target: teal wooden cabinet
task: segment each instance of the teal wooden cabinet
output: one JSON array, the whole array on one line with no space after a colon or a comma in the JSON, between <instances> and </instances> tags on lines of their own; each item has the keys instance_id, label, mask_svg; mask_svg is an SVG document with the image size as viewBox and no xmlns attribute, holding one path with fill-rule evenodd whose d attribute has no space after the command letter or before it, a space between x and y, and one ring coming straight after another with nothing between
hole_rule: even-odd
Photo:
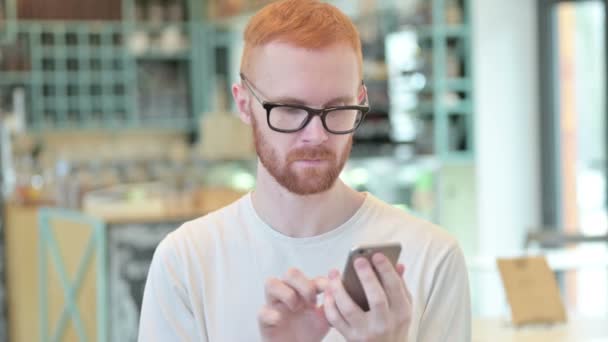
<instances>
[{"instance_id":1,"label":"teal wooden cabinet","mask_svg":"<svg viewBox=\"0 0 608 342\"><path fill-rule=\"evenodd\" d=\"M201 20L202 10L196 1L180 1L169 2L171 9L155 8L160 2L143 3L132 0L123 0L123 20L116 21L8 21L13 25L10 31L7 23L1 33L2 62L0 66L0 92L7 96L15 86L25 88L26 122L29 131L49 131L83 129L101 129L116 130L136 128L162 128L182 130L196 130L199 114L210 109L210 91L205 91L206 80L212 79L212 66L205 53L212 40L214 28ZM189 17L188 13L201 13L198 17ZM166 10L171 11L173 17L167 17Z\"/></svg>"},{"instance_id":2,"label":"teal wooden cabinet","mask_svg":"<svg viewBox=\"0 0 608 342\"><path fill-rule=\"evenodd\" d=\"M424 26L417 31L422 54L428 55L429 68L424 71L427 79L426 85L419 93L419 105L417 109L418 119L422 127L427 127L431 137L429 152L438 156L441 160L450 162L469 161L473 159L474 153L474 126L473 103L474 94L473 83L473 66L471 60L471 37L470 0L429 0L432 9L431 21L428 26Z\"/></svg>"},{"instance_id":3,"label":"teal wooden cabinet","mask_svg":"<svg viewBox=\"0 0 608 342\"><path fill-rule=\"evenodd\" d=\"M16 0L5 0L0 2L0 44L14 40L17 13Z\"/></svg>"}]
</instances>

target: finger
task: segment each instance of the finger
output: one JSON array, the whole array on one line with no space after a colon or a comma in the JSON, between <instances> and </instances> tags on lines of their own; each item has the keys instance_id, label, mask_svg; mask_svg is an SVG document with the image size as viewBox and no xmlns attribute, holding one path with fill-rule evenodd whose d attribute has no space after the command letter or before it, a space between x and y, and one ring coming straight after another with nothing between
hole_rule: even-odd
<instances>
[{"instance_id":1,"label":"finger","mask_svg":"<svg viewBox=\"0 0 608 342\"><path fill-rule=\"evenodd\" d=\"M261 310L259 311L258 316L258 322L261 328L268 328L277 326L280 324L282 316L279 311L267 306L263 306Z\"/></svg>"},{"instance_id":2,"label":"finger","mask_svg":"<svg viewBox=\"0 0 608 342\"><path fill-rule=\"evenodd\" d=\"M406 270L405 266L402 264L397 264L396 268L397 270L397 272L402 279L403 279L403 276ZM402 283L402 285L405 290L409 303L413 302L412 301L412 297L410 292L404 280Z\"/></svg>"},{"instance_id":3,"label":"finger","mask_svg":"<svg viewBox=\"0 0 608 342\"><path fill-rule=\"evenodd\" d=\"M335 299L331 293L331 291L324 292L324 299L323 308L327 321L337 330L344 336L350 330L348 324L345 319L341 314L336 305Z\"/></svg>"},{"instance_id":4,"label":"finger","mask_svg":"<svg viewBox=\"0 0 608 342\"><path fill-rule=\"evenodd\" d=\"M409 297L409 291L407 288L405 281L403 277L406 270L405 266L402 264L400 263L396 265L395 268L400 278L403 280L402 283L403 288L405 289ZM411 296L410 297L411 299Z\"/></svg>"},{"instance_id":5,"label":"finger","mask_svg":"<svg viewBox=\"0 0 608 342\"><path fill-rule=\"evenodd\" d=\"M297 311L301 304L301 300L295 290L280 280L275 278L269 278L266 283L265 287L265 291L267 304L272 305L282 304L286 306L289 310L293 311Z\"/></svg>"},{"instance_id":6,"label":"finger","mask_svg":"<svg viewBox=\"0 0 608 342\"><path fill-rule=\"evenodd\" d=\"M407 300L410 306L413 306L413 301L411 293L405 281L405 279L402 284L406 294ZM405 269L404 270L405 272Z\"/></svg>"},{"instance_id":7,"label":"finger","mask_svg":"<svg viewBox=\"0 0 608 342\"><path fill-rule=\"evenodd\" d=\"M316 291L317 294L322 293L325 291L328 286L329 281L327 277L324 277L320 276L313 279L314 283L315 283Z\"/></svg>"},{"instance_id":8,"label":"finger","mask_svg":"<svg viewBox=\"0 0 608 342\"><path fill-rule=\"evenodd\" d=\"M312 304L316 304L316 296L317 292L316 285L314 281L309 279L299 270L295 268L292 268L288 270L284 280L291 287L297 292L300 297Z\"/></svg>"},{"instance_id":9,"label":"finger","mask_svg":"<svg viewBox=\"0 0 608 342\"><path fill-rule=\"evenodd\" d=\"M385 291L368 260L360 257L356 259L354 263L356 272L360 280L369 304L370 311L376 320L383 321L388 317L389 309L388 300Z\"/></svg>"},{"instance_id":10,"label":"finger","mask_svg":"<svg viewBox=\"0 0 608 342\"><path fill-rule=\"evenodd\" d=\"M388 299L388 303L393 312L404 312L409 306L409 302L405 288L405 283L399 273L384 254L380 253L377 253L372 256L372 260L380 278L380 281L384 289L385 294Z\"/></svg>"},{"instance_id":11,"label":"finger","mask_svg":"<svg viewBox=\"0 0 608 342\"><path fill-rule=\"evenodd\" d=\"M384 288L387 297L390 305L394 305L399 304L399 300L402 299L405 294L403 284L403 280L395 268L384 254L380 253L377 253L372 256L372 261L378 273L378 277L380 278L380 282Z\"/></svg>"},{"instance_id":12,"label":"finger","mask_svg":"<svg viewBox=\"0 0 608 342\"><path fill-rule=\"evenodd\" d=\"M397 264L396 268L397 272L401 278L402 277L403 277L405 270L405 266L402 264Z\"/></svg>"},{"instance_id":13,"label":"finger","mask_svg":"<svg viewBox=\"0 0 608 342\"><path fill-rule=\"evenodd\" d=\"M357 305L346 291L340 278L340 274L336 269L329 272L329 281L328 290L331 294L341 315L350 326L361 326L365 318L365 314L361 308Z\"/></svg>"}]
</instances>

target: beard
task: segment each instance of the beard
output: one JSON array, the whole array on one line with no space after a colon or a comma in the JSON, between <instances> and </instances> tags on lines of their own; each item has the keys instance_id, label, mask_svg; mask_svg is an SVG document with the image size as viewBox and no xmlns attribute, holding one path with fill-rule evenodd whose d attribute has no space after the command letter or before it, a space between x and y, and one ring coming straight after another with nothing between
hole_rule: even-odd
<instances>
[{"instance_id":1,"label":"beard","mask_svg":"<svg viewBox=\"0 0 608 342\"><path fill-rule=\"evenodd\" d=\"M339 157L334 152L323 146L296 149L289 152L284 162L281 161L275 150L263 135L259 128L254 116L251 114L254 140L257 154L262 164L271 175L279 184L292 193L299 195L309 195L321 193L328 190L332 187L339 176L350 154L353 141L352 134L346 145ZM296 169L293 164L299 161L310 161L315 160L323 161L318 165Z\"/></svg>"}]
</instances>

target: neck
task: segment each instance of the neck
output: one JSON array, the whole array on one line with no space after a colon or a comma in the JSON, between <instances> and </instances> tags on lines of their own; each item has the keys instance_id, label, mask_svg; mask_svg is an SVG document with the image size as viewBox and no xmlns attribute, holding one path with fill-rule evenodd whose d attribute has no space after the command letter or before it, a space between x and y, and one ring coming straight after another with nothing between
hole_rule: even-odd
<instances>
[{"instance_id":1,"label":"neck","mask_svg":"<svg viewBox=\"0 0 608 342\"><path fill-rule=\"evenodd\" d=\"M274 229L285 235L292 237L311 237L328 232L338 227L352 217L362 204L366 196L353 190L338 179L330 189L321 193L310 195L298 195L290 192L279 184L265 169L260 163L258 169L256 188L252 195L253 206L260 217Z\"/></svg>"}]
</instances>

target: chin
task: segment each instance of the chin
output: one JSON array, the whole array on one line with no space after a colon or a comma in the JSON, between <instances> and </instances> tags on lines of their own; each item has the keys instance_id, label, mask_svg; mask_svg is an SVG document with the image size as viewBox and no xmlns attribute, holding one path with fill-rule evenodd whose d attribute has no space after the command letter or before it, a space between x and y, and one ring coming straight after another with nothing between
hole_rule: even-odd
<instances>
[{"instance_id":1,"label":"chin","mask_svg":"<svg viewBox=\"0 0 608 342\"><path fill-rule=\"evenodd\" d=\"M292 193L298 195L304 196L309 195L316 195L328 192L334 187L337 179L338 178L330 177L329 179L325 173L325 178L323 177L308 175L296 180L292 179L290 181L282 182L282 186Z\"/></svg>"},{"instance_id":2,"label":"chin","mask_svg":"<svg viewBox=\"0 0 608 342\"><path fill-rule=\"evenodd\" d=\"M328 188L312 188L312 187L304 189L298 188L300 189L290 189L288 188L287 190L292 193L299 196L308 196L319 195L327 192L333 188L333 185Z\"/></svg>"}]
</instances>

